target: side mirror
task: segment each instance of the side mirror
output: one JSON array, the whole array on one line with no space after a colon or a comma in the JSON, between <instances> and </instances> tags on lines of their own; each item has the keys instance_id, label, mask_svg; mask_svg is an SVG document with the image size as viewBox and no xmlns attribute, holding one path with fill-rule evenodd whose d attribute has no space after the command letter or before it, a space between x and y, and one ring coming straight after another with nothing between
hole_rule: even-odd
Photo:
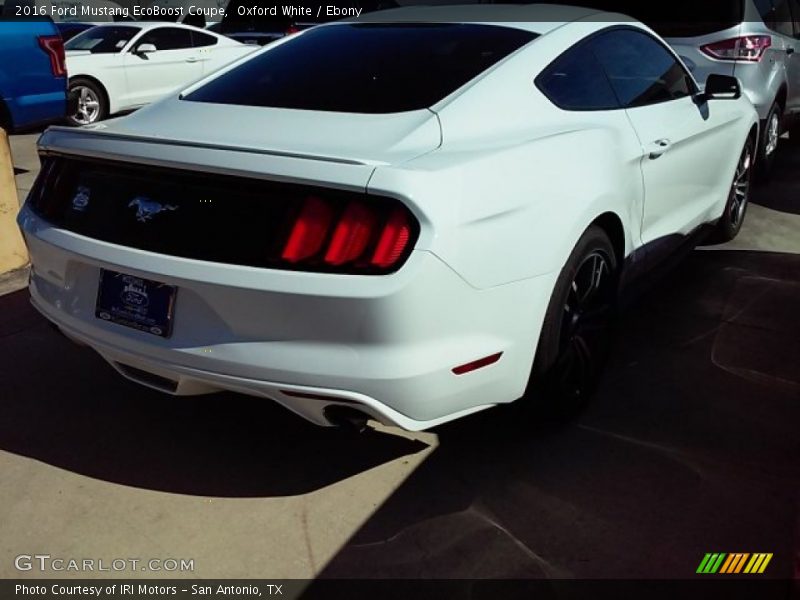
<instances>
[{"instance_id":1,"label":"side mirror","mask_svg":"<svg viewBox=\"0 0 800 600\"><path fill-rule=\"evenodd\" d=\"M736 99L740 98L742 93L740 83L736 77L717 74L710 74L707 79L703 94L706 99Z\"/></svg>"},{"instance_id":2,"label":"side mirror","mask_svg":"<svg viewBox=\"0 0 800 600\"><path fill-rule=\"evenodd\" d=\"M157 51L156 45L149 43L145 43L138 46L134 52L134 54L146 59L148 54L153 53Z\"/></svg>"}]
</instances>

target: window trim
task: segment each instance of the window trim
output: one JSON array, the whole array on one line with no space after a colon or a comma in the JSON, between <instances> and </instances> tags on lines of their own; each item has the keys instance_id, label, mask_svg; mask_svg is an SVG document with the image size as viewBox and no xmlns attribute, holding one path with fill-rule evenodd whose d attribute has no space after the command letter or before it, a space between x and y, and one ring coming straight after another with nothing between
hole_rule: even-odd
<instances>
[{"instance_id":1,"label":"window trim","mask_svg":"<svg viewBox=\"0 0 800 600\"><path fill-rule=\"evenodd\" d=\"M628 25L614 25L609 27L596 31L580 40L562 52L537 74L533 81L537 89L555 106L562 110L570 112L605 112L613 110L628 110L682 100L684 98L677 98L650 103L638 106L624 106L617 95L612 82L605 68L599 58L596 59L611 87L612 91L617 98L618 108L584 109L575 109L565 108L553 101L540 85L540 77L568 53L582 45L587 44L597 37L616 31L625 30L639 33L649 38L666 50L675 60L687 77L691 88L688 98L695 98L700 92L699 85L691 73L682 62L677 54L668 44L645 29Z\"/></svg>"}]
</instances>

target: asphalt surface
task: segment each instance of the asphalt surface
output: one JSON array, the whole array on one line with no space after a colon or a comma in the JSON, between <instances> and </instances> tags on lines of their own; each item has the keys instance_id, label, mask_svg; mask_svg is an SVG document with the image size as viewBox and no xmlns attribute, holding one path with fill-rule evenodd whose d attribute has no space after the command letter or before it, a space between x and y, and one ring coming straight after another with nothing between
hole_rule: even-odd
<instances>
[{"instance_id":1,"label":"asphalt surface","mask_svg":"<svg viewBox=\"0 0 800 600\"><path fill-rule=\"evenodd\" d=\"M25 290L0 297L0 461L5 483L0 489L0 577L20 576L11 563L14 555L30 551L97 556L156 555L196 557L195 577L535 578L688 578L707 552L774 552L764 577L791 578L800 562L800 435L800 318L800 152L784 143L774 183L756 189L743 232L733 244L695 250L649 288L623 315L615 348L596 399L574 422L559 425L514 419L508 411L493 410L414 436L386 427L355 438L318 429L265 402L231 394L173 399L124 381L89 349L76 347L55 332L29 307Z\"/></svg>"}]
</instances>

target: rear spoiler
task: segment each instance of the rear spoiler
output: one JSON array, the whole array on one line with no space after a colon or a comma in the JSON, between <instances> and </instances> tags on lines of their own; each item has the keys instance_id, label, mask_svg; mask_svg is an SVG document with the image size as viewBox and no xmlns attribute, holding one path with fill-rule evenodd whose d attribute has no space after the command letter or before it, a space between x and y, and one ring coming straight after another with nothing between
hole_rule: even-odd
<instances>
[{"instance_id":1,"label":"rear spoiler","mask_svg":"<svg viewBox=\"0 0 800 600\"><path fill-rule=\"evenodd\" d=\"M230 175L272 181L329 187L349 191L365 192L376 165L350 160L320 156L301 155L251 148L167 140L162 138L132 135L103 131L102 125L97 128L72 128L61 126L50 127L41 136L38 143L39 152L44 155L60 155L108 161L114 161L222 175Z\"/></svg>"}]
</instances>

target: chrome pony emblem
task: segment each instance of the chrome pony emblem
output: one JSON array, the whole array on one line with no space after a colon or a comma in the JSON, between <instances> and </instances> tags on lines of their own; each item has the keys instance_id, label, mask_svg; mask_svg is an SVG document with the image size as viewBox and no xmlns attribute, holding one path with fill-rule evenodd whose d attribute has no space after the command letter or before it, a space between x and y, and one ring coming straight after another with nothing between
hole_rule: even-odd
<instances>
[{"instance_id":1,"label":"chrome pony emblem","mask_svg":"<svg viewBox=\"0 0 800 600\"><path fill-rule=\"evenodd\" d=\"M76 193L72 200L72 209L79 212L84 212L88 206L90 198L90 188L83 186L78 186Z\"/></svg>"},{"instance_id":2,"label":"chrome pony emblem","mask_svg":"<svg viewBox=\"0 0 800 600\"><path fill-rule=\"evenodd\" d=\"M136 196L128 205L129 208L136 207L137 210L136 217L139 222L146 222L159 213L167 211L174 211L178 209L178 206L167 204L162 204L143 196Z\"/></svg>"}]
</instances>

